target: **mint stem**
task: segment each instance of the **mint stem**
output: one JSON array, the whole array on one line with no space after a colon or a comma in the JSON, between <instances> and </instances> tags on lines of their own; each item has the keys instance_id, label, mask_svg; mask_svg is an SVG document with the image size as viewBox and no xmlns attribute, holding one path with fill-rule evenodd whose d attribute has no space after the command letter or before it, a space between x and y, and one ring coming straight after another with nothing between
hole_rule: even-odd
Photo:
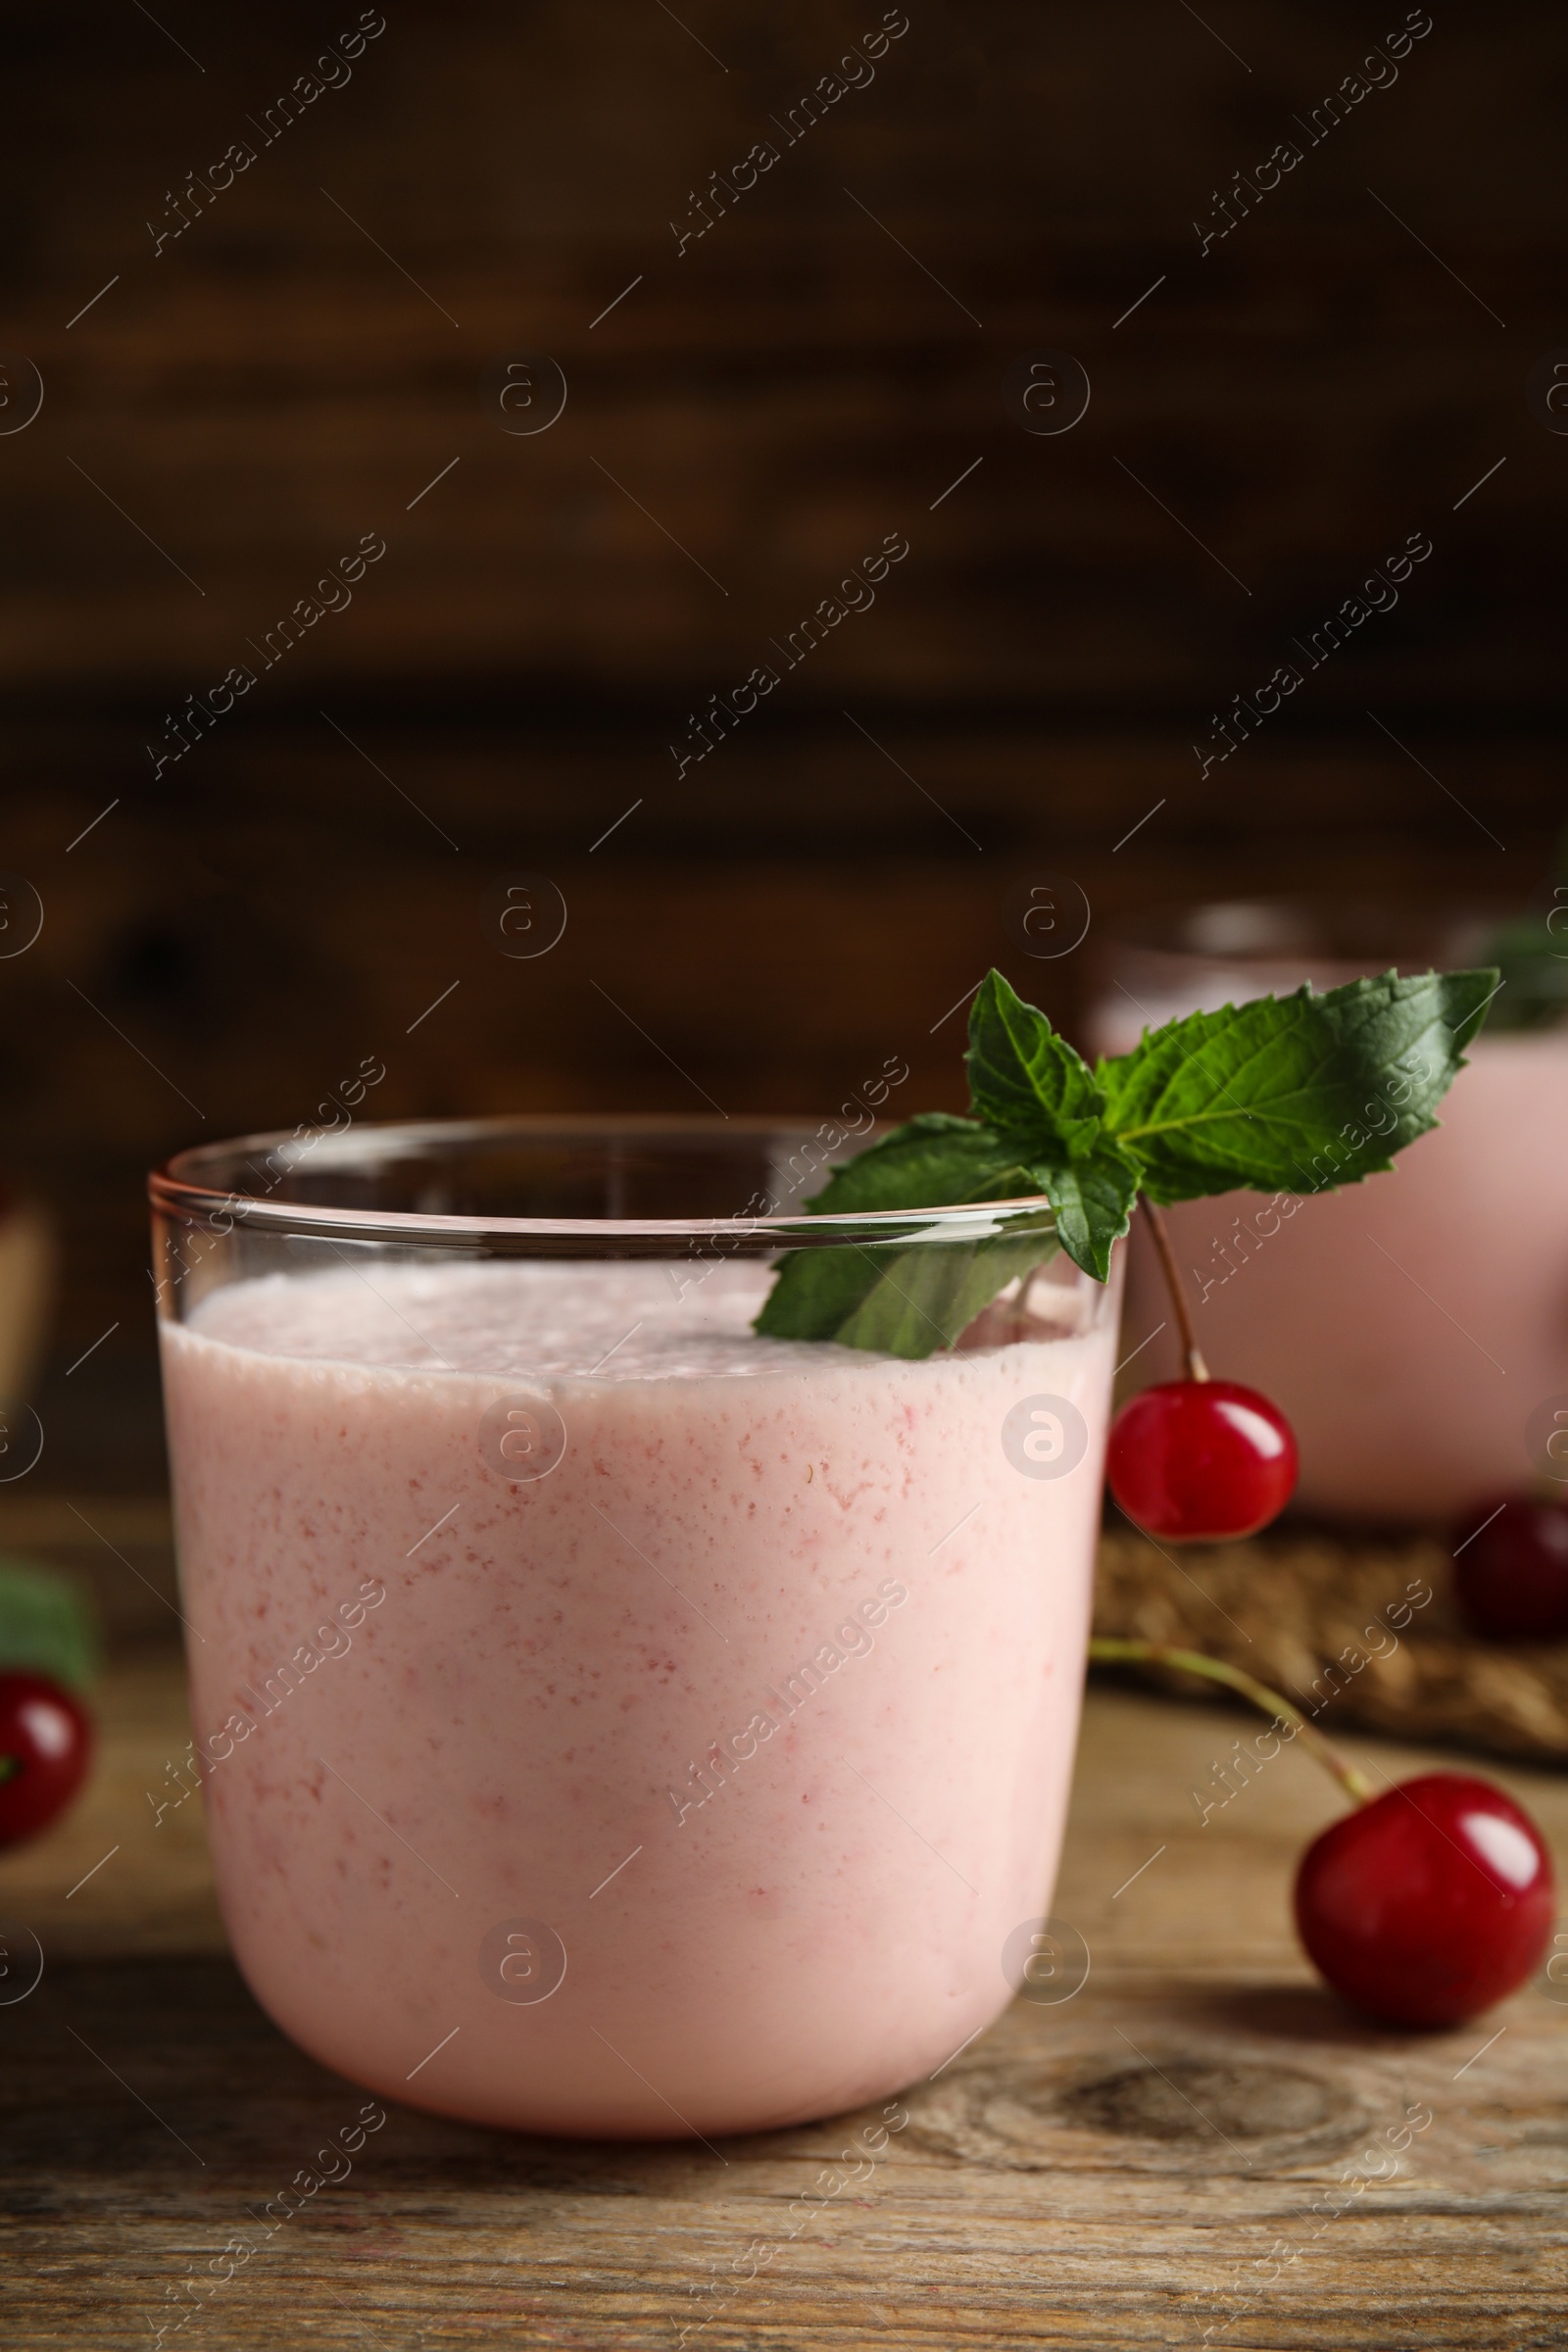
<instances>
[{"instance_id":1,"label":"mint stem","mask_svg":"<svg viewBox=\"0 0 1568 2352\"><path fill-rule=\"evenodd\" d=\"M1143 1195L1140 1203L1149 1221L1150 1229L1157 1251L1179 1330L1189 1380L1205 1383L1210 1377L1205 1361L1198 1347L1187 1300L1162 1211Z\"/></svg>"},{"instance_id":2,"label":"mint stem","mask_svg":"<svg viewBox=\"0 0 1568 2352\"><path fill-rule=\"evenodd\" d=\"M1296 1705L1244 1671L1219 1660L1182 1647L1137 1639L1095 1637L1089 1642L1089 1660L1098 1663L1156 1663L1211 1679L1230 1688L1264 1712L1295 1725L1318 1762L1337 1779L1354 1802L1364 1806L1378 1794L1371 1782L1334 1747Z\"/></svg>"}]
</instances>

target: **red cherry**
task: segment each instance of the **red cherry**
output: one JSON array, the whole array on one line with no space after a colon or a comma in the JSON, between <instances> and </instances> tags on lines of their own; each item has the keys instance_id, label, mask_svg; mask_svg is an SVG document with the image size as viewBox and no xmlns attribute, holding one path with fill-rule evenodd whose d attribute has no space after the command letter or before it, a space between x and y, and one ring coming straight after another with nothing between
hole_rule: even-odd
<instances>
[{"instance_id":1,"label":"red cherry","mask_svg":"<svg viewBox=\"0 0 1568 2352\"><path fill-rule=\"evenodd\" d=\"M1535 1971L1551 1936L1554 1917L1553 1873L1547 1849L1530 1817L1497 1787L1466 1774L1435 1773L1408 1780L1332 1825L1306 1849L1298 1874L1295 1900L1298 1929L1308 1954L1332 1986L1353 2005L1382 2020L1405 2026L1444 2027L1466 2021L1519 1987Z\"/></svg>"},{"instance_id":2,"label":"red cherry","mask_svg":"<svg viewBox=\"0 0 1568 2352\"><path fill-rule=\"evenodd\" d=\"M1498 1642L1568 1639L1568 1504L1522 1494L1480 1501L1456 1524L1453 1536L1455 1591L1460 1609L1473 1633Z\"/></svg>"},{"instance_id":3,"label":"red cherry","mask_svg":"<svg viewBox=\"0 0 1568 2352\"><path fill-rule=\"evenodd\" d=\"M1257 1392L1235 1382L1179 1380L1151 1387L1132 1397L1116 1417L1109 1438L1106 1477L1116 1500L1138 1527L1173 1540L1217 1540L1250 1535L1276 1517L1289 1499L1297 1482L1298 1459L1294 1433L1276 1406Z\"/></svg>"},{"instance_id":4,"label":"red cherry","mask_svg":"<svg viewBox=\"0 0 1568 2352\"><path fill-rule=\"evenodd\" d=\"M54 1682L34 1673L0 1673L0 1849L29 1838L53 1822L74 1799L87 1772L93 1741L92 1721L75 1697Z\"/></svg>"}]
</instances>

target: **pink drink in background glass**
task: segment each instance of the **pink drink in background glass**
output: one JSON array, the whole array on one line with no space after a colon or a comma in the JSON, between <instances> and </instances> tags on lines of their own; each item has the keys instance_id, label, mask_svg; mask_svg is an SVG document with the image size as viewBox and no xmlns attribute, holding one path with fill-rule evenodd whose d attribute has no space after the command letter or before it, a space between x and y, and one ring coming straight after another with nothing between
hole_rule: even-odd
<instances>
[{"instance_id":1,"label":"pink drink in background glass","mask_svg":"<svg viewBox=\"0 0 1568 2352\"><path fill-rule=\"evenodd\" d=\"M1030 1287L1025 1329L994 1309L958 1348L912 1363L834 1345L760 1340L748 1329L771 1277L757 1255L693 1256L685 1239L647 1240L662 1258L596 1258L581 1220L542 1257L453 1257L451 1214L426 1214L447 1247L421 1252L416 1217L380 1242L319 1240L301 1193L349 1200L356 1137L290 1184L290 1206L229 1204L235 1233L218 1240L165 1177L165 1374L195 1728L221 1902L236 1955L262 2004L312 2054L377 2091L477 2121L559 2133L647 2136L760 2129L863 2103L931 2071L1004 2007L1022 1971L1013 1931L1048 1912L1078 1724L1115 1331L1115 1297L1053 1256ZM450 1208L456 1189L377 1168L370 1130L359 1189ZM603 1187L635 1216L646 1137L622 1149ZM441 1164L439 1130L413 1131L421 1169Z\"/></svg>"},{"instance_id":2,"label":"pink drink in background glass","mask_svg":"<svg viewBox=\"0 0 1568 2352\"><path fill-rule=\"evenodd\" d=\"M1543 1398L1568 1389L1568 1027L1480 1036L1438 1113L1440 1127L1399 1153L1393 1170L1345 1189L1275 1203L1246 1192L1175 1206L1167 1213L1178 1259L1189 1276L1198 1339L1212 1372L1261 1389L1289 1415L1300 1445L1299 1505L1328 1514L1414 1521L1444 1517L1488 1494L1530 1483L1526 1420ZM1350 906L1337 911L1279 902L1202 907L1149 923L1102 953L1102 983L1089 1017L1091 1051L1111 1055L1131 1050L1143 1031L1180 1014L1311 983L1320 990L1394 966L1405 971L1488 961L1495 917L1410 918ZM1163 1284L1146 1236L1134 1235L1129 1254L1124 1353L1165 1322L1128 1373L1131 1388L1177 1376L1178 1363Z\"/></svg>"}]
</instances>

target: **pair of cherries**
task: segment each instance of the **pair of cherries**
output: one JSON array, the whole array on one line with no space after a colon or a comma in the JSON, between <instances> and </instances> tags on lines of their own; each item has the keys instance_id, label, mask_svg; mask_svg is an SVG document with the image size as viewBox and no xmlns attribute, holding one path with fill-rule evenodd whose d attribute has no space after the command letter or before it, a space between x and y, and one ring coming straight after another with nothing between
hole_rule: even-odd
<instances>
[{"instance_id":1,"label":"pair of cherries","mask_svg":"<svg viewBox=\"0 0 1568 2352\"><path fill-rule=\"evenodd\" d=\"M1294 1898L1298 1930L1309 1957L1336 1991L1372 2016L1399 2025L1434 2028L1459 2024L1520 1987L1536 1971L1551 1938L1556 1903L1550 1856L1533 1821L1501 1788L1468 1774L1426 1773L1374 1795L1368 1783L1327 1751L1325 1758L1357 1799L1357 1809L1333 1824L1308 1847L1298 1867ZM1223 1541L1252 1535L1280 1514L1296 1487L1299 1455L1289 1422L1269 1398L1241 1384L1210 1378L1195 1342L1176 1268L1157 1211L1150 1215L1182 1334L1190 1377L1145 1389L1122 1408L1110 1430L1106 1477L1118 1504L1139 1528L1166 1541ZM1459 1552L1459 1596L1477 1630L1506 1637L1568 1631L1568 1510L1512 1499L1478 1538L1468 1572ZM1160 1645L1112 1643L1107 1648L1151 1651ZM1220 1669L1220 1678L1245 1688L1249 1679Z\"/></svg>"}]
</instances>

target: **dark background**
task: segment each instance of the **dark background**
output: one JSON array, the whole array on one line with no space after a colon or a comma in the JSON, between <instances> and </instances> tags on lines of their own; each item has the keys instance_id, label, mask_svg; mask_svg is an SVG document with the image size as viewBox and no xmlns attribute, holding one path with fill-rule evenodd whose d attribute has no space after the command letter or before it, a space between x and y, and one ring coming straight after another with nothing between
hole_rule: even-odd
<instances>
[{"instance_id":1,"label":"dark background","mask_svg":"<svg viewBox=\"0 0 1568 2352\"><path fill-rule=\"evenodd\" d=\"M884 14L871 0L550 0L385 7L386 30L272 145L249 125L358 18L354 5L220 11L117 4L7 10L3 347L42 371L42 413L0 442L1 869L27 877L47 909L38 944L0 967L0 1156L61 1220L65 1275L43 1409L56 1476L121 1489L159 1479L142 1187L146 1165L192 1141L298 1121L367 1054L386 1062L375 1115L572 1107L822 1111L892 1054L913 1065L904 1108L962 1103L956 1004L992 960L1072 1028L1093 946L1144 901L1246 890L1540 893L1563 802L1556 743L1568 601L1568 448L1527 405L1527 371L1567 338L1563 220L1568 31L1547 6L1434 7L1432 31L1318 146L1296 124L1406 17L1400 6L907 0L908 32L701 239L676 252L695 190L733 166ZM891 531L911 546L877 593L682 781L667 747ZM1435 552L1240 754L1202 778L1192 746L1414 531ZM550 876L570 907L564 939L536 961L504 958L480 926L486 889L517 867ZM1031 961L1004 928L1007 891L1042 872L1078 881L1095 908L1084 953ZM1002 398L1009 364L1042 348L1075 354L1094 393L1071 432L1030 434ZM480 382L498 357L552 354L570 391L551 430L508 435ZM385 558L270 670L247 652L368 531ZM244 661L259 683L184 759L153 773L166 716ZM1216 194L1293 136L1304 160L1203 256ZM173 192L241 137L258 160L155 254ZM65 1389L63 1369L114 1321L121 1327Z\"/></svg>"}]
</instances>

